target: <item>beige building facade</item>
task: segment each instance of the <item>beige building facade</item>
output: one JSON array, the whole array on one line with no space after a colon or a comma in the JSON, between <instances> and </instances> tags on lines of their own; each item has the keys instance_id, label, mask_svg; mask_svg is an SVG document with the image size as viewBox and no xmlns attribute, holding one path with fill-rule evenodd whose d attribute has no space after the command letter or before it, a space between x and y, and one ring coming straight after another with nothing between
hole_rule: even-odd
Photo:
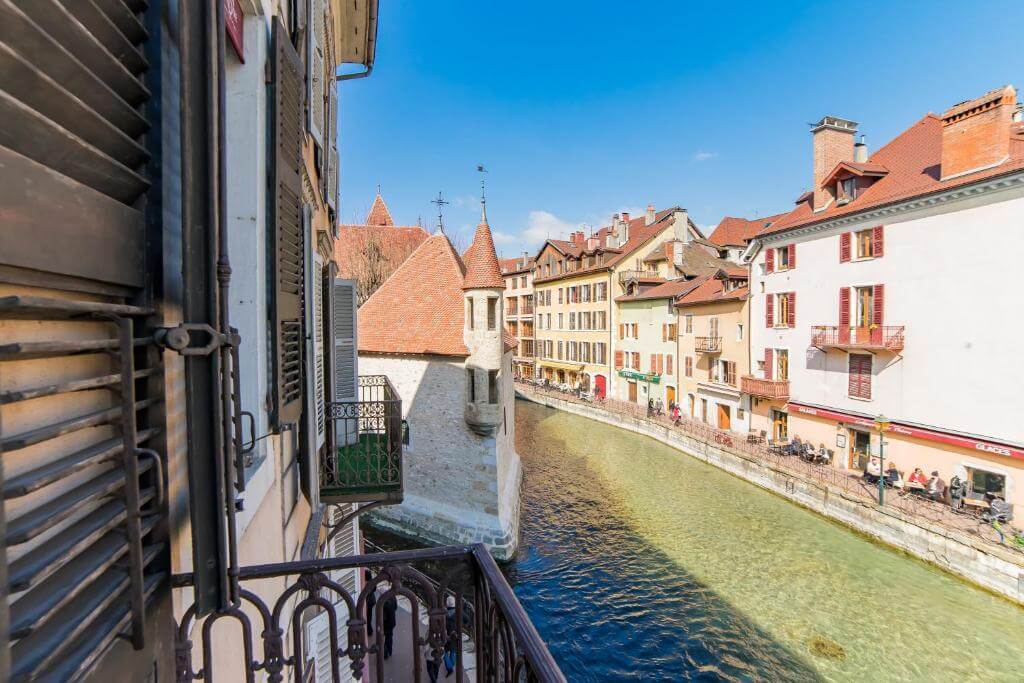
<instances>
[{"instance_id":1,"label":"beige building facade","mask_svg":"<svg viewBox=\"0 0 1024 683\"><path fill-rule=\"evenodd\" d=\"M499 259L502 274L505 284L504 294L506 330L508 334L516 343L513 351L512 368L514 378L533 379L536 375L535 335L534 260L530 255L525 253L517 258Z\"/></svg>"}]
</instances>

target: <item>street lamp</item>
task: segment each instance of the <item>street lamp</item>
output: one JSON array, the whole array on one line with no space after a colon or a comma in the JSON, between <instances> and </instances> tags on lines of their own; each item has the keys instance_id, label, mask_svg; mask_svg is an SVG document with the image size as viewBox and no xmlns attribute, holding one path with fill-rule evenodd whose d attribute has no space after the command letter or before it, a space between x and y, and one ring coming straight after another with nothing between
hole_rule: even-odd
<instances>
[{"instance_id":1,"label":"street lamp","mask_svg":"<svg viewBox=\"0 0 1024 683\"><path fill-rule=\"evenodd\" d=\"M875 419L875 425L879 433L879 462L880 474L878 484L879 489L878 494L878 501L880 506L884 505L884 488L885 480L884 457L884 435L890 424L890 420L880 413Z\"/></svg>"}]
</instances>

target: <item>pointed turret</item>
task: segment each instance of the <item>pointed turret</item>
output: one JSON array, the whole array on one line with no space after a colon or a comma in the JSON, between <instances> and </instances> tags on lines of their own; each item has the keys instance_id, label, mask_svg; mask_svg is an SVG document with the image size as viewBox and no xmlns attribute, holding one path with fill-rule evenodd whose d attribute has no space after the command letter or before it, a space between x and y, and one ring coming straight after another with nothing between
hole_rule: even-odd
<instances>
[{"instance_id":1,"label":"pointed turret","mask_svg":"<svg viewBox=\"0 0 1024 683\"><path fill-rule=\"evenodd\" d=\"M474 289L488 289L493 288L504 289L504 282L495 248L492 234L486 218L485 208L482 212L482 219L476 230L472 244L465 253L464 261L467 270L463 290Z\"/></svg>"},{"instance_id":2,"label":"pointed turret","mask_svg":"<svg viewBox=\"0 0 1024 683\"><path fill-rule=\"evenodd\" d=\"M389 227L394 226L394 222L388 208L379 191L378 192L364 223L373 226L382 226Z\"/></svg>"}]
</instances>

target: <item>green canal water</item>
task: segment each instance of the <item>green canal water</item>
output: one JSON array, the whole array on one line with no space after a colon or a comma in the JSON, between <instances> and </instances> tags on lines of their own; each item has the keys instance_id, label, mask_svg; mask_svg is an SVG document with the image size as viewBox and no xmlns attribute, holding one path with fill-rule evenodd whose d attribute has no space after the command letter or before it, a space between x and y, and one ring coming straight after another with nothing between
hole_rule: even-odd
<instances>
[{"instance_id":1,"label":"green canal water","mask_svg":"<svg viewBox=\"0 0 1024 683\"><path fill-rule=\"evenodd\" d=\"M517 448L525 465L521 551L506 570L516 592L571 681L755 680L918 681L1024 681L1024 610L905 555L882 546L773 495L645 437L519 400L516 407Z\"/></svg>"}]
</instances>

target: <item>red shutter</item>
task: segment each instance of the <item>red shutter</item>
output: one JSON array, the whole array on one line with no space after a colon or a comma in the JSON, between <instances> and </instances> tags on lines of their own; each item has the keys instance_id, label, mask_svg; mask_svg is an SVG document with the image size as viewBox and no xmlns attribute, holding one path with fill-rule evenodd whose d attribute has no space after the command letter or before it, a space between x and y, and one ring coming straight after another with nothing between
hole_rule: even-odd
<instances>
[{"instance_id":1,"label":"red shutter","mask_svg":"<svg viewBox=\"0 0 1024 683\"><path fill-rule=\"evenodd\" d=\"M766 311L766 327L770 328L774 326L774 295L768 294L765 299Z\"/></svg>"},{"instance_id":2,"label":"red shutter","mask_svg":"<svg viewBox=\"0 0 1024 683\"><path fill-rule=\"evenodd\" d=\"M884 241L883 226L877 226L872 229L873 253L873 257L880 257L884 255Z\"/></svg>"},{"instance_id":3,"label":"red shutter","mask_svg":"<svg viewBox=\"0 0 1024 683\"><path fill-rule=\"evenodd\" d=\"M668 354L666 364L666 374L670 376L673 375L674 367L674 359L672 354Z\"/></svg>"},{"instance_id":4,"label":"red shutter","mask_svg":"<svg viewBox=\"0 0 1024 683\"><path fill-rule=\"evenodd\" d=\"M853 397L871 399L871 369L872 361L870 355L856 354L850 354L848 364L849 386L849 395Z\"/></svg>"},{"instance_id":5,"label":"red shutter","mask_svg":"<svg viewBox=\"0 0 1024 683\"><path fill-rule=\"evenodd\" d=\"M789 269L795 269L796 265L795 244L791 244L788 247Z\"/></svg>"},{"instance_id":6,"label":"red shutter","mask_svg":"<svg viewBox=\"0 0 1024 683\"><path fill-rule=\"evenodd\" d=\"M667 328L666 324L663 323L662 328L662 340L663 342L667 340Z\"/></svg>"},{"instance_id":7,"label":"red shutter","mask_svg":"<svg viewBox=\"0 0 1024 683\"><path fill-rule=\"evenodd\" d=\"M796 293L794 292L787 293L788 301L788 314L786 323L788 327L792 328L795 327L795 321L796 315L795 311Z\"/></svg>"},{"instance_id":8,"label":"red shutter","mask_svg":"<svg viewBox=\"0 0 1024 683\"><path fill-rule=\"evenodd\" d=\"M625 324L621 323L618 326L618 337L620 340L624 339L624 325Z\"/></svg>"},{"instance_id":9,"label":"red shutter","mask_svg":"<svg viewBox=\"0 0 1024 683\"><path fill-rule=\"evenodd\" d=\"M851 233L847 232L840 235L840 252L839 256L840 262L846 262L850 261L851 255Z\"/></svg>"},{"instance_id":10,"label":"red shutter","mask_svg":"<svg viewBox=\"0 0 1024 683\"><path fill-rule=\"evenodd\" d=\"M873 291L873 316L872 320L873 324L880 326L883 325L884 313L884 285L879 284L874 286Z\"/></svg>"},{"instance_id":11,"label":"red shutter","mask_svg":"<svg viewBox=\"0 0 1024 683\"><path fill-rule=\"evenodd\" d=\"M771 273L774 271L774 249L767 249L765 258L766 260L766 272Z\"/></svg>"},{"instance_id":12,"label":"red shutter","mask_svg":"<svg viewBox=\"0 0 1024 683\"><path fill-rule=\"evenodd\" d=\"M656 354L650 354L650 365L649 372L653 373L657 373L657 358Z\"/></svg>"},{"instance_id":13,"label":"red shutter","mask_svg":"<svg viewBox=\"0 0 1024 683\"><path fill-rule=\"evenodd\" d=\"M766 348L764 354L764 373L765 379L769 380L773 379L773 368L772 349Z\"/></svg>"},{"instance_id":14,"label":"red shutter","mask_svg":"<svg viewBox=\"0 0 1024 683\"><path fill-rule=\"evenodd\" d=\"M621 369L623 366L623 351L617 350L614 355L615 355L614 361L616 369Z\"/></svg>"},{"instance_id":15,"label":"red shutter","mask_svg":"<svg viewBox=\"0 0 1024 683\"><path fill-rule=\"evenodd\" d=\"M839 293L839 317L838 315L839 326L848 328L850 325L850 288L846 287L841 287Z\"/></svg>"}]
</instances>

